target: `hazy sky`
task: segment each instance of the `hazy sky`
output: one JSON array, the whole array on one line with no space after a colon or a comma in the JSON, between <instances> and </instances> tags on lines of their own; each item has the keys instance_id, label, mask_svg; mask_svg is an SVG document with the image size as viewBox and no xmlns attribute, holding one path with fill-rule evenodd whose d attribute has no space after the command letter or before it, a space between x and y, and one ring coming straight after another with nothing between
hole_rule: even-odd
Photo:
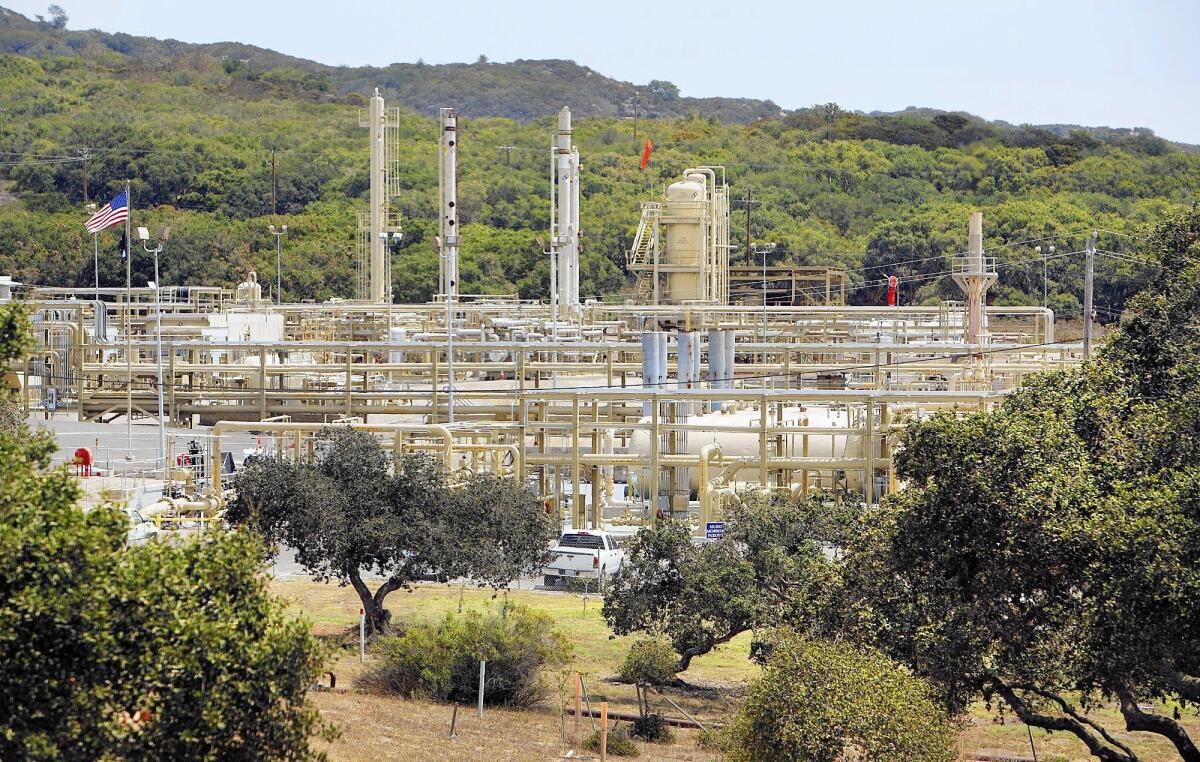
<instances>
[{"instance_id":1,"label":"hazy sky","mask_svg":"<svg viewBox=\"0 0 1200 762\"><path fill-rule=\"evenodd\" d=\"M972 0L741 1L510 0L506 2L431 0L420 2L213 0L186 3L173 0L62 0L72 29L93 28L195 42L240 41L331 64L474 61L481 53L498 62L522 58L569 58L615 78L640 83L662 78L677 83L684 95L769 98L787 109L832 101L854 110L896 110L912 105L964 110L992 119L1021 122L1150 127L1167 138L1200 144L1200 0ZM43 12L47 2L0 0L0 4L30 15Z\"/></svg>"}]
</instances>

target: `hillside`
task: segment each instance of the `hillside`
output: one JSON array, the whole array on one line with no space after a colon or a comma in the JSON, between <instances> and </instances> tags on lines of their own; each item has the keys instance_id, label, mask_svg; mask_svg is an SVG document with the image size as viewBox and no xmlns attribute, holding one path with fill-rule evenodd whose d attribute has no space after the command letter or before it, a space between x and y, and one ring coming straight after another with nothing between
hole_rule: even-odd
<instances>
[{"instance_id":1,"label":"hillside","mask_svg":"<svg viewBox=\"0 0 1200 762\"><path fill-rule=\"evenodd\" d=\"M524 120L552 113L567 104L580 116L633 116L635 103L639 117L676 117L694 113L736 123L781 116L781 109L769 101L733 98L682 98L671 83L654 81L640 86L613 79L571 61L553 60L463 64L427 65L420 63L397 63L384 67L337 67L233 42L195 44L93 30L81 31L56 28L50 22L37 22L11 10L0 8L0 51L41 59L63 56L112 63L119 61L167 70L182 59L204 56L223 61L247 74L272 72L302 81L307 74L313 90L328 95L369 95L377 86L388 99L422 114L434 114L439 107L451 102L465 116L500 116Z\"/></svg>"},{"instance_id":2,"label":"hillside","mask_svg":"<svg viewBox=\"0 0 1200 762\"><path fill-rule=\"evenodd\" d=\"M1137 235L1165 209L1195 202L1200 184L1200 155L1183 151L1145 131L1067 132L990 124L967 115L935 111L874 116L845 112L830 104L744 123L697 115L641 120L635 142L630 119L609 115L581 116L575 136L583 156L584 293L613 299L628 282L622 268L642 200L650 199L685 167L703 163L725 165L736 198L754 190L753 237L778 243L776 260L850 268L856 303L881 301L883 274L900 274L904 301L958 297L958 289L944 275L964 243L967 211L984 209L988 250L1001 260L1001 278L992 298L1007 304L1041 304L1043 283L1035 243L1055 244L1059 255L1046 263L1050 303L1066 315L1078 315L1082 241L1090 227L1103 228L1098 277L1100 315L1114 315L1138 284ZM235 282L248 267L273 273L273 243L267 223L288 222L283 286L290 299L351 295L355 211L366 205L366 132L358 127L359 96L338 89L366 87L374 75L329 69L246 46L203 46L60 29L0 13L0 50L0 73L0 272L32 282L82 286L92 283L91 242L82 229L85 199L105 201L130 178L137 224L171 223L175 231L164 258L164 283ZM538 114L569 102L578 114L589 107L542 90L533 77L554 62L459 65L462 72L528 72L524 118L478 117L461 122L460 201L463 223L463 291L545 295L549 270L535 239L546 230L549 117ZM393 273L398 299L427 299L435 279L435 125L426 106L468 98L505 100L461 76L439 89L412 71L451 69L397 64L378 73L425 105L401 118L405 143L399 204L406 228ZM115 233L101 235L101 282L123 282ZM638 171L639 141L650 136L656 147L651 167ZM278 216L271 209L271 155L276 159ZM135 256L135 281L149 278L149 261ZM734 210L735 241L743 244L744 213ZM591 109L613 103L596 94Z\"/></svg>"}]
</instances>

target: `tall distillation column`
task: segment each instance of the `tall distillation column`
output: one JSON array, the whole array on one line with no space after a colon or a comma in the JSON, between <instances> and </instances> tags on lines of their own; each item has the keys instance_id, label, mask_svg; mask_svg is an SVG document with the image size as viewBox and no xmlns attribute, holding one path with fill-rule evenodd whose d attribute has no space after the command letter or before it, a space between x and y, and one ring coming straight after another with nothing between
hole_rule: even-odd
<instances>
[{"instance_id":1,"label":"tall distillation column","mask_svg":"<svg viewBox=\"0 0 1200 762\"><path fill-rule=\"evenodd\" d=\"M565 106L558 114L558 128L554 138L552 156L552 173L553 177L551 223L551 240L557 254L557 299L559 307L572 317L578 313L579 296L579 151L572 144L571 112Z\"/></svg>"},{"instance_id":2,"label":"tall distillation column","mask_svg":"<svg viewBox=\"0 0 1200 762\"><path fill-rule=\"evenodd\" d=\"M966 343L975 344L981 343L985 337L985 315L986 293L991 284L996 281L997 276L994 263L989 263L984 256L982 241L982 222L983 216L981 212L972 212L969 218L968 255L957 265L954 279L966 293L967 299Z\"/></svg>"},{"instance_id":3,"label":"tall distillation column","mask_svg":"<svg viewBox=\"0 0 1200 762\"><path fill-rule=\"evenodd\" d=\"M440 229L441 255L439 265L439 293L442 298L450 300L458 293L458 253L459 243L458 224L456 159L457 143L457 119L456 110L443 107L440 111L439 169Z\"/></svg>"},{"instance_id":4,"label":"tall distillation column","mask_svg":"<svg viewBox=\"0 0 1200 762\"><path fill-rule=\"evenodd\" d=\"M386 115L384 101L376 88L369 102L370 156L370 196L369 219L369 301L376 304L388 301L390 273L386 272L386 226L387 207L385 147L385 125Z\"/></svg>"}]
</instances>

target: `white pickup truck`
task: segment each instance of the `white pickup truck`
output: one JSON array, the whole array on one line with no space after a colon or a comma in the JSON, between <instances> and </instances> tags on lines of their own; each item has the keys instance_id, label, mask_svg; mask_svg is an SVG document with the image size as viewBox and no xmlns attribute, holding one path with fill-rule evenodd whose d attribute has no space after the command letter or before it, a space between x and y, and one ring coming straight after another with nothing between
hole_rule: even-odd
<instances>
[{"instance_id":1,"label":"white pickup truck","mask_svg":"<svg viewBox=\"0 0 1200 762\"><path fill-rule=\"evenodd\" d=\"M559 584L566 585L568 580L578 578L599 580L603 587L604 578L616 572L623 563L624 553L619 540L608 532L575 530L564 533L552 549L549 562L543 569L545 587L552 588Z\"/></svg>"}]
</instances>

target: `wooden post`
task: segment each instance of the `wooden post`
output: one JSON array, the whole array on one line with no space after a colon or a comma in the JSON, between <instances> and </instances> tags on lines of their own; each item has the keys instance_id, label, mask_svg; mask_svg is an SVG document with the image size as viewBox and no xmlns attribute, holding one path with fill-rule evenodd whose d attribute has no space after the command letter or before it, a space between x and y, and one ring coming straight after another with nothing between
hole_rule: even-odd
<instances>
[{"instance_id":1,"label":"wooden post","mask_svg":"<svg viewBox=\"0 0 1200 762\"><path fill-rule=\"evenodd\" d=\"M608 724L607 719L607 702L605 701L600 704L600 712L599 749L601 762L606 761Z\"/></svg>"},{"instance_id":2,"label":"wooden post","mask_svg":"<svg viewBox=\"0 0 1200 762\"><path fill-rule=\"evenodd\" d=\"M581 725L582 697L581 676L577 671L574 675L574 709L575 731L575 740L577 747L581 741Z\"/></svg>"}]
</instances>

